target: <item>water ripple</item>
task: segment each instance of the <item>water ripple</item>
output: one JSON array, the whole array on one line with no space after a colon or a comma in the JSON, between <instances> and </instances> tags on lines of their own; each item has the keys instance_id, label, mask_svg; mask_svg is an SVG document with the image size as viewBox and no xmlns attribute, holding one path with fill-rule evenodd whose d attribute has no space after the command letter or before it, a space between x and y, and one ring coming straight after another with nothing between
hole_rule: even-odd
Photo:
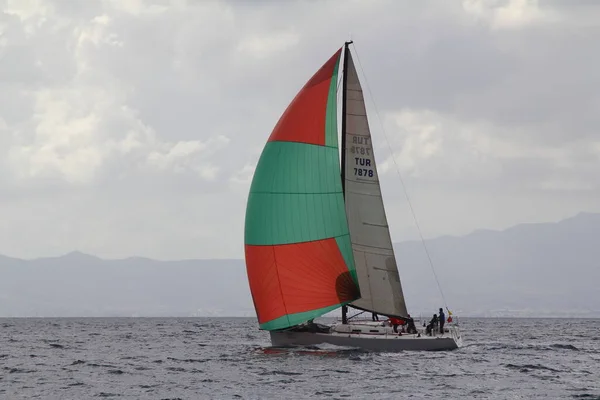
<instances>
[{"instance_id":1,"label":"water ripple","mask_svg":"<svg viewBox=\"0 0 600 400\"><path fill-rule=\"evenodd\" d=\"M600 343L597 339L600 320L579 320L461 319L465 336L465 346L457 351L429 353L375 353L353 348L339 348L332 346L314 346L299 348L277 348L270 346L267 332L258 330L255 319L200 318L180 319L124 318L99 319L0 319L0 398L87 398L152 399L227 398L257 399L306 398L374 398L378 399L419 398L503 398L538 399L547 398L600 399Z\"/></svg>"}]
</instances>

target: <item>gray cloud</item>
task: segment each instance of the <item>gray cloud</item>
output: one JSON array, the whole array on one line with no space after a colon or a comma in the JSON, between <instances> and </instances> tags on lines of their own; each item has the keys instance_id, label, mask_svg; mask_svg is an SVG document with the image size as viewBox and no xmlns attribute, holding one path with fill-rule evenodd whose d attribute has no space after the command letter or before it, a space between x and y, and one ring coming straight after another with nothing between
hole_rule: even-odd
<instances>
[{"instance_id":1,"label":"gray cloud","mask_svg":"<svg viewBox=\"0 0 600 400\"><path fill-rule=\"evenodd\" d=\"M109 257L140 255L162 258L241 256L245 204L250 176L265 141L287 104L315 70L351 35L378 109L368 104L394 239L412 237L415 232L375 110L379 114L426 235L456 234L483 227L499 228L523 221L555 220L584 210L597 211L600 186L596 171L600 161L598 56L594 45L600 37L600 7L593 2L507 1L417 2L384 0L370 1L171 1L110 1L80 2L50 1L0 1L0 196L0 253L24 257L59 254L76 249Z\"/></svg>"}]
</instances>

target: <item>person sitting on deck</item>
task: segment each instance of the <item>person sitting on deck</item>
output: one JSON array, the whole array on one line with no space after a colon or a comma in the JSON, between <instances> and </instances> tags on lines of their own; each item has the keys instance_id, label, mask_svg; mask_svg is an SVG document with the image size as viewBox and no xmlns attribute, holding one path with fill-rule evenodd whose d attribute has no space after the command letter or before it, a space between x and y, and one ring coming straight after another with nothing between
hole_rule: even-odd
<instances>
[{"instance_id":1,"label":"person sitting on deck","mask_svg":"<svg viewBox=\"0 0 600 400\"><path fill-rule=\"evenodd\" d=\"M407 333L410 334L416 334L417 332L417 330L414 321L410 315L411 314L408 314L407 325Z\"/></svg>"},{"instance_id":2,"label":"person sitting on deck","mask_svg":"<svg viewBox=\"0 0 600 400\"><path fill-rule=\"evenodd\" d=\"M438 322L438 318L437 314L433 314L433 316L426 328L426 332L428 335L432 335L432 332L435 327L437 327Z\"/></svg>"}]
</instances>

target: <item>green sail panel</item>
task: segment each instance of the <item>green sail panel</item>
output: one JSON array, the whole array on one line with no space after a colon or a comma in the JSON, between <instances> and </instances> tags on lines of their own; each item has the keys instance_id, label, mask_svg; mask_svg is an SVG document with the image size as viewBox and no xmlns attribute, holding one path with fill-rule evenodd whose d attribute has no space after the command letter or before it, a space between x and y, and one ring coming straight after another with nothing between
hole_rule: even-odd
<instances>
[{"instance_id":1,"label":"green sail panel","mask_svg":"<svg viewBox=\"0 0 600 400\"><path fill-rule=\"evenodd\" d=\"M263 245L286 244L316 240L347 235L348 231L342 189L337 148L289 142L269 142L264 150L257 167L261 174L256 174L252 183L247 207L246 244Z\"/></svg>"}]
</instances>

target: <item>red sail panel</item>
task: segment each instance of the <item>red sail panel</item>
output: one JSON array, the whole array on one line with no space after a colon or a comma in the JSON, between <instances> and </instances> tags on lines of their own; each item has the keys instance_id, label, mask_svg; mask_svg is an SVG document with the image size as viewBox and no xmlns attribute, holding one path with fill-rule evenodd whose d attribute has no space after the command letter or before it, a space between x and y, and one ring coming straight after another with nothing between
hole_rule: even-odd
<instances>
[{"instance_id":1,"label":"red sail panel","mask_svg":"<svg viewBox=\"0 0 600 400\"><path fill-rule=\"evenodd\" d=\"M245 249L249 282L260 325L285 315L309 311L351 301L358 297L358 289L351 276L335 238L321 240L292 244L269 246L246 245Z\"/></svg>"},{"instance_id":2,"label":"red sail panel","mask_svg":"<svg viewBox=\"0 0 600 400\"><path fill-rule=\"evenodd\" d=\"M279 120L271 134L269 141L285 141L321 145L326 145L326 136L325 132L327 105L332 76L335 71L341 52L341 48L321 67L305 85L290 104Z\"/></svg>"}]
</instances>

